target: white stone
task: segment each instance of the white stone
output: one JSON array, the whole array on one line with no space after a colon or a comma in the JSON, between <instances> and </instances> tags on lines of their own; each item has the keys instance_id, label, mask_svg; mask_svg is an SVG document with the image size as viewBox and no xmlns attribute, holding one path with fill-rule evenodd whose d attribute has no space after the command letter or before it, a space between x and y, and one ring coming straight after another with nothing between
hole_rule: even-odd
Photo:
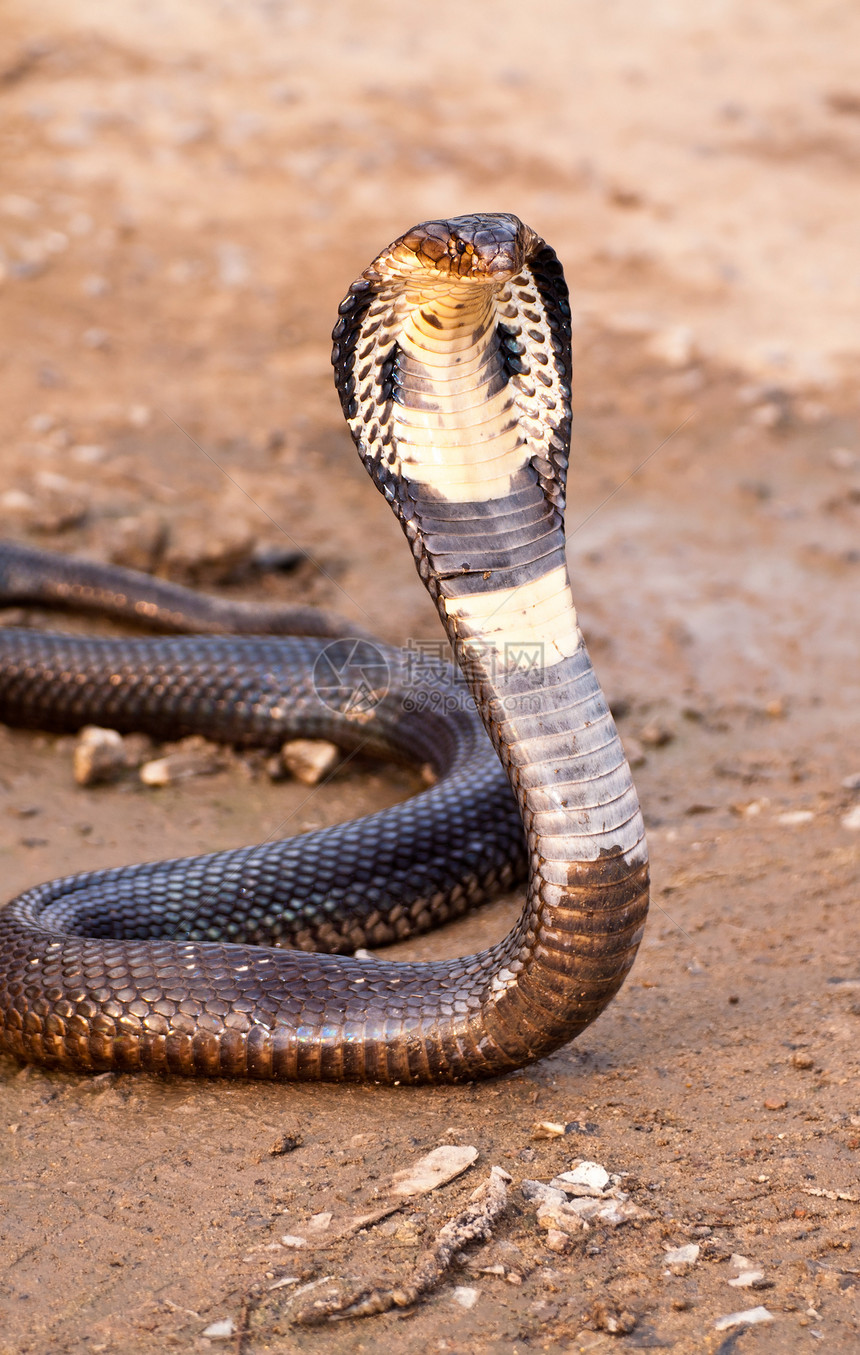
<instances>
[{"instance_id":1,"label":"white stone","mask_svg":"<svg viewBox=\"0 0 860 1355\"><path fill-rule=\"evenodd\" d=\"M296 779L309 786L317 785L338 763L340 756L340 749L330 741L299 738L285 742L281 750L281 760L286 771Z\"/></svg>"},{"instance_id":2,"label":"white stone","mask_svg":"<svg viewBox=\"0 0 860 1355\"><path fill-rule=\"evenodd\" d=\"M664 1258L665 1262L670 1265L676 1265L693 1264L698 1260L700 1252L700 1248L698 1244L687 1244L677 1248L673 1249L666 1252Z\"/></svg>"},{"instance_id":3,"label":"white stone","mask_svg":"<svg viewBox=\"0 0 860 1355\"><path fill-rule=\"evenodd\" d=\"M428 1192L458 1176L474 1163L478 1156L478 1149L472 1146L444 1145L433 1150L420 1159L410 1168L397 1173L392 1177L391 1190L394 1195L409 1196Z\"/></svg>"},{"instance_id":4,"label":"white stone","mask_svg":"<svg viewBox=\"0 0 860 1355\"><path fill-rule=\"evenodd\" d=\"M476 1288L461 1286L455 1288L452 1292L452 1296L455 1302L465 1309L470 1309L474 1307L480 1295L480 1291Z\"/></svg>"},{"instance_id":5,"label":"white stone","mask_svg":"<svg viewBox=\"0 0 860 1355\"><path fill-rule=\"evenodd\" d=\"M763 1305L755 1308L726 1315L715 1322L714 1329L718 1331L726 1330L736 1326L766 1323L774 1321L773 1315Z\"/></svg>"},{"instance_id":6,"label":"white stone","mask_svg":"<svg viewBox=\"0 0 860 1355\"><path fill-rule=\"evenodd\" d=\"M759 1269L747 1269L742 1271L736 1276L728 1280L729 1286L742 1288L747 1287L751 1287L758 1283L764 1279L764 1272Z\"/></svg>"},{"instance_id":7,"label":"white stone","mask_svg":"<svg viewBox=\"0 0 860 1355\"><path fill-rule=\"evenodd\" d=\"M594 1197L603 1195L610 1184L610 1175L602 1165L588 1161L582 1161L575 1168L556 1177L553 1184L573 1195Z\"/></svg>"},{"instance_id":8,"label":"white stone","mask_svg":"<svg viewBox=\"0 0 860 1355\"><path fill-rule=\"evenodd\" d=\"M203 1331L202 1335L214 1340L224 1340L228 1339L234 1335L236 1330L235 1325L231 1319L224 1319L211 1324Z\"/></svg>"}]
</instances>

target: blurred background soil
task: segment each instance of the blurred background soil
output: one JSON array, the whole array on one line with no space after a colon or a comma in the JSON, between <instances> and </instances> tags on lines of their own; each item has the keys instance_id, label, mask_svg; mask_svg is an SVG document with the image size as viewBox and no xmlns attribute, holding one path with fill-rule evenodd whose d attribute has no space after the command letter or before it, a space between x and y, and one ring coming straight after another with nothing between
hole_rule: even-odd
<instances>
[{"instance_id":1,"label":"blurred background soil","mask_svg":"<svg viewBox=\"0 0 860 1355\"><path fill-rule=\"evenodd\" d=\"M310 1351L503 1352L665 1349L680 1352L857 1351L860 1315L857 881L860 841L857 636L860 548L858 172L860 168L860 13L849 3L575 3L403 6L368 0L322 4L8 0L0 34L0 532L9 537L131 564L235 595L330 605L397 644L440 634L395 522L354 457L331 384L328 338L338 300L378 249L417 220L477 210L514 211L547 237L563 258L573 293L577 416L569 501L570 561L584 628L634 762L651 842L655 902L638 963L615 1005L571 1048L496 1084L421 1090L173 1082L112 1075L88 1080L0 1063L0 1352ZM269 781L253 758L154 793L133 782L87 790L73 784L70 740L0 729L0 858L4 894L73 870L240 844L333 822L413 792L411 773L353 766L322 791ZM291 1325L295 1289L318 1279L396 1284L495 1162L512 1174L511 1208L490 1242L419 1307L311 1330ZM545 1181L584 1157L615 1171L647 1217L552 1250L518 1184ZM440 1143L474 1144L481 1156L470 1172L378 1225L344 1237L348 1220L385 1202L388 1178ZM395 953L454 955L498 938L518 912L515 896ZM256 545L310 553L292 573L254 573L251 554ZM735 1255L761 1274L751 1287L731 1286ZM3 623L57 625L48 616L8 608ZM718 1326L721 1317L760 1306L767 1320ZM666 1261L684 1245L700 1248L694 1260Z\"/></svg>"}]
</instances>

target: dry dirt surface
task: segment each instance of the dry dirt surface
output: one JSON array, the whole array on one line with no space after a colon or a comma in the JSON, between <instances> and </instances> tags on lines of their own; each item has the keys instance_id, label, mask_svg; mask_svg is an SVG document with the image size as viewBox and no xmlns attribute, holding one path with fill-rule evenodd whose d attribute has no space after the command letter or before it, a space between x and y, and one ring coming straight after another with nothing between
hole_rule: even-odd
<instances>
[{"instance_id":1,"label":"dry dirt surface","mask_svg":"<svg viewBox=\"0 0 860 1355\"><path fill-rule=\"evenodd\" d=\"M858 637L860 483L857 186L860 163L859 12L849 3L576 3L402 6L371 0L325 4L10 0L0 34L1 532L9 537L138 565L232 595L332 605L394 643L440 635L394 520L354 457L330 381L328 337L338 299L376 251L416 220L476 210L513 210L548 237L564 260L575 299L576 418L569 515L571 566L584 627L633 759L652 847L654 905L640 957L618 1000L576 1044L508 1079L454 1089L222 1084L125 1076L76 1077L0 1062L0 1353L38 1355L398 1351L458 1355L663 1349L675 1352L856 1352L860 1346L860 1088ZM352 764L321 791L270 781L253 757L156 792L133 780L87 790L73 783L70 739L0 729L0 857L4 895L70 870L224 847L326 824L413 793L411 773ZM404 1286L440 1231L494 1167L511 1175L508 1202L489 1239L465 1249L426 1298L383 1315L301 1327L295 1313L336 1291ZM550 1226L523 1181L548 1182L583 1159L603 1165L630 1206L578 1233ZM452 956L500 937L519 908L514 896L395 953ZM412 1198L392 1195L391 1177L440 1145L474 1146L476 1162L452 1182ZM309 556L290 573L253 573L251 549L299 545ZM4 624L57 625L45 614L7 609Z\"/></svg>"}]
</instances>

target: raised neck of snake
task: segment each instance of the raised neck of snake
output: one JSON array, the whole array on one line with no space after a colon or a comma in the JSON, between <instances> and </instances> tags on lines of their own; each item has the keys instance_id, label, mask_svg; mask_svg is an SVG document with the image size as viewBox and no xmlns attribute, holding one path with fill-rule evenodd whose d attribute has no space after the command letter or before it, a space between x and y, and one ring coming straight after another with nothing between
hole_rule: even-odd
<instances>
[{"instance_id":1,"label":"raised neck of snake","mask_svg":"<svg viewBox=\"0 0 860 1355\"><path fill-rule=\"evenodd\" d=\"M634 958L648 904L647 850L638 802L621 744L579 631L565 560L563 509L570 429L570 313L560 264L544 241L514 217L489 215L426 223L392 244L359 279L342 305L333 357L343 408L361 458L402 523L421 576L434 599L477 706L511 780L528 837L531 871L525 911L508 939L486 955L497 959L484 1012L482 1048L491 1061L534 1056L535 1049L558 1045L589 1023L620 986Z\"/></svg>"}]
</instances>

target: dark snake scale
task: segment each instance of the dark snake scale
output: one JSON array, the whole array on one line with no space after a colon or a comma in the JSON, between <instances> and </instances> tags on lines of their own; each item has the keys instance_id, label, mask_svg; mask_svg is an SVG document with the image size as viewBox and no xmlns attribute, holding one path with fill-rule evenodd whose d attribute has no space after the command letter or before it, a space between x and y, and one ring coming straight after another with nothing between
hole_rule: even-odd
<instances>
[{"instance_id":1,"label":"dark snake scale","mask_svg":"<svg viewBox=\"0 0 860 1355\"><path fill-rule=\"evenodd\" d=\"M432 701L413 655L344 636L335 617L227 603L125 571L11 545L0 547L0 599L85 608L200 634L154 638L82 638L11 629L0 631L0 719L10 724L69 731L90 723L172 739L193 731L237 745L276 746L299 734L434 768L436 784L397 807L332 829L232 851L79 874L30 889L0 911L0 1050L25 1060L78 1071L147 1070L190 1075L408 1083L461 1081L512 1070L563 1045L590 1023L619 989L633 961L648 907L648 863L640 811L624 753L577 625L565 563L563 511L570 428L570 331L567 289L554 251L512 215L488 214L420 224L386 249L350 288L333 333L336 385L359 455L401 522L420 575L436 603L460 670L435 671ZM528 875L524 909L509 935L486 951L452 961L406 964L353 955L455 916ZM316 638L273 638L300 629Z\"/></svg>"}]
</instances>

